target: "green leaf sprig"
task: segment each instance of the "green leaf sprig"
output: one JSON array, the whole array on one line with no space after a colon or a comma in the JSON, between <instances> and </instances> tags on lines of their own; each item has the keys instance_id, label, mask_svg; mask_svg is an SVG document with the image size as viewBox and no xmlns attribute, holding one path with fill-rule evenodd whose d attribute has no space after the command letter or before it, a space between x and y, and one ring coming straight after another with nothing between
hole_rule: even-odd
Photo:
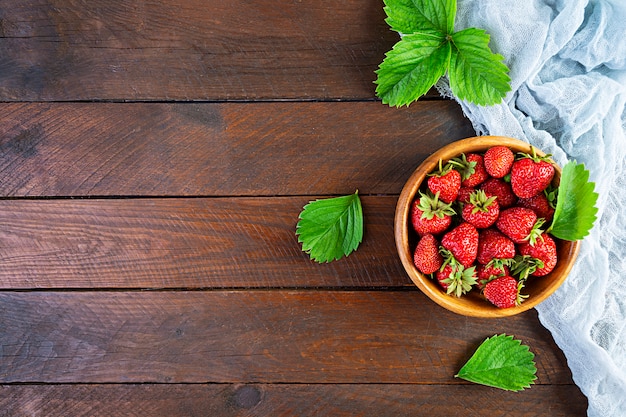
<instances>
[{"instance_id":1,"label":"green leaf sprig","mask_svg":"<svg viewBox=\"0 0 626 417\"><path fill-rule=\"evenodd\" d=\"M589 234L596 220L598 211L596 204L599 195L595 191L595 182L589 182L589 171L585 169L584 164L579 164L574 161L570 161L563 167L557 194L557 200L552 223L547 232L560 239L573 241L582 239Z\"/></svg>"},{"instance_id":2,"label":"green leaf sprig","mask_svg":"<svg viewBox=\"0 0 626 417\"><path fill-rule=\"evenodd\" d=\"M534 360L534 354L530 351L528 346L522 344L511 336L500 334L486 339L478 348L473 355L455 376L475 383L511 391L520 391L531 386L536 378L536 368Z\"/></svg>"},{"instance_id":3,"label":"green leaf sprig","mask_svg":"<svg viewBox=\"0 0 626 417\"><path fill-rule=\"evenodd\" d=\"M508 68L503 62L503 56L493 53L489 47L490 36L482 29L470 28L455 32L454 27L457 8L456 0L384 0L387 17L386 21L393 31L400 33L402 37L387 54L377 71L376 94L385 104L398 107L412 103L427 92L442 76L448 74L451 89L457 98L481 105L492 105L500 102L511 88Z\"/></svg>"},{"instance_id":4,"label":"green leaf sprig","mask_svg":"<svg viewBox=\"0 0 626 417\"><path fill-rule=\"evenodd\" d=\"M348 255L357 249L363 238L363 216L361 203L357 190L354 194L338 197L317 200L307 203L300 214L296 229L299 243L302 243L302 250L310 255L311 259L321 263L337 260Z\"/></svg>"}]
</instances>

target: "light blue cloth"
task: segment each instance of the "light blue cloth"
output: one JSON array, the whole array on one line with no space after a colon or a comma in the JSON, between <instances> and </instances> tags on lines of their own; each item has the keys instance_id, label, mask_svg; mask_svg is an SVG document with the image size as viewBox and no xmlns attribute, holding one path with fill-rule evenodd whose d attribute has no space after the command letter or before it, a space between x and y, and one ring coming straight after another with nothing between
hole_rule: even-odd
<instances>
[{"instance_id":1,"label":"light blue cloth","mask_svg":"<svg viewBox=\"0 0 626 417\"><path fill-rule=\"evenodd\" d=\"M512 79L512 90L501 105L481 107L460 102L465 114L472 122L478 134L505 135L525 140L553 156L561 166L569 159L585 163L600 195L598 220L592 232L583 242L578 260L565 283L547 300L537 307L542 324L550 330L556 342L565 354L575 382L589 399L588 415L595 417L626 417L626 206L626 111L626 0L458 0L457 30L469 27L484 28L491 36L491 49L504 56ZM445 80L438 86L442 92L448 92Z\"/></svg>"}]
</instances>

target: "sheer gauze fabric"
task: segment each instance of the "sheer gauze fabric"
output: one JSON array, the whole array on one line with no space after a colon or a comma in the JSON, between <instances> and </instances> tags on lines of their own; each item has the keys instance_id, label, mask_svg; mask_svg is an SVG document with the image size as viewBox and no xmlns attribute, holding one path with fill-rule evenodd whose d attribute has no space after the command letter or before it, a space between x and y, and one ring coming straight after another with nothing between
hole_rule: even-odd
<instances>
[{"instance_id":1,"label":"sheer gauze fabric","mask_svg":"<svg viewBox=\"0 0 626 417\"><path fill-rule=\"evenodd\" d=\"M547 300L537 307L540 320L564 352L575 382L589 399L588 415L594 417L626 417L626 206L626 110L626 0L588 0L458 0L456 30L472 27L484 28L491 36L490 48L503 56L510 71L512 90L501 104L484 108L459 101L459 103L478 134L504 135L524 140L548 153L562 166L570 159L584 163L599 194L599 217L590 235L585 238L577 261L566 282ZM453 97L446 80L442 79L437 86L441 93Z\"/></svg>"}]
</instances>

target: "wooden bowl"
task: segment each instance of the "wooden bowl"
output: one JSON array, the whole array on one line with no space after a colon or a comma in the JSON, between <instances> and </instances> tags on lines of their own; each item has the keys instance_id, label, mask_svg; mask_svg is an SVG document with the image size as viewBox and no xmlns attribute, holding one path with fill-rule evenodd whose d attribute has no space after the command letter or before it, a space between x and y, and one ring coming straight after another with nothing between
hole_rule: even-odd
<instances>
[{"instance_id":1,"label":"wooden bowl","mask_svg":"<svg viewBox=\"0 0 626 417\"><path fill-rule=\"evenodd\" d=\"M459 140L441 148L426 159L413 173L403 188L396 206L394 229L396 245L399 256L408 275L421 291L441 306L460 315L479 317L500 317L514 315L533 308L547 298L563 283L571 269L578 254L580 241L573 242L556 239L558 258L557 265L551 273L542 277L529 277L522 293L529 296L518 306L504 309L494 306L475 290L460 297L448 294L432 279L418 271L413 262L413 254L418 238L410 222L411 205L426 176L437 168L440 158L445 162L464 153L483 152L493 145L506 145L515 153L519 152L532 153L530 145L517 139L499 136L482 136ZM555 164L556 172L553 184L557 186L562 170ZM545 155L540 150L536 149L537 155Z\"/></svg>"}]
</instances>

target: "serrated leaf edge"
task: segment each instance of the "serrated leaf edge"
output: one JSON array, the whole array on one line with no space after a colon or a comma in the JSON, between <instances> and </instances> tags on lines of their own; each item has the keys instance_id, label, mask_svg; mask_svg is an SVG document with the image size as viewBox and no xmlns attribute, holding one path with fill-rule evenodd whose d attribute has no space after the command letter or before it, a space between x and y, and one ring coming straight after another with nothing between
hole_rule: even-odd
<instances>
[{"instance_id":1,"label":"serrated leaf edge","mask_svg":"<svg viewBox=\"0 0 626 417\"><path fill-rule=\"evenodd\" d=\"M536 373L537 369L534 360L535 356L527 345L522 344L520 340L516 339L512 336L504 334L490 336L482 342L471 357L461 368L455 376L456 377L475 383L492 387L508 391L520 391L531 386L537 378ZM482 355L484 350L489 348L490 344L498 342L496 340L506 340L509 345L508 350L516 349L519 354L526 354L525 357L529 360L528 365L528 371L529 381L508 381L507 386L489 383L472 376L478 374L475 372L468 375L463 372L469 364L472 364L476 359ZM499 368L488 368L478 373L488 374L493 373L494 369L499 371L509 369L520 369L520 366L511 365Z\"/></svg>"},{"instance_id":2,"label":"serrated leaf edge","mask_svg":"<svg viewBox=\"0 0 626 417\"><path fill-rule=\"evenodd\" d=\"M363 218L362 207L358 193L358 189L352 194L311 201L304 206L299 216L299 220L296 226L296 232L298 243L302 243L302 250L309 255L311 259L319 263L330 262L349 255L356 250L362 241L363 235ZM311 241L304 237L300 230L307 227L307 222L311 221L309 216L315 208L317 202L326 202L339 201L344 199L354 199L351 203L346 205L344 210L336 217L337 221L329 227L325 227L325 231ZM320 256L316 253L315 248L318 242L324 238L329 232L343 222L346 217L349 222L354 219L361 224L356 227L345 226L340 228L345 231L342 233L343 239L337 239L334 243L334 247L330 256ZM342 255L337 255L337 248L341 248ZM353 216L347 214L355 209ZM314 225L320 223L311 222ZM352 233L356 230L356 236Z\"/></svg>"}]
</instances>

